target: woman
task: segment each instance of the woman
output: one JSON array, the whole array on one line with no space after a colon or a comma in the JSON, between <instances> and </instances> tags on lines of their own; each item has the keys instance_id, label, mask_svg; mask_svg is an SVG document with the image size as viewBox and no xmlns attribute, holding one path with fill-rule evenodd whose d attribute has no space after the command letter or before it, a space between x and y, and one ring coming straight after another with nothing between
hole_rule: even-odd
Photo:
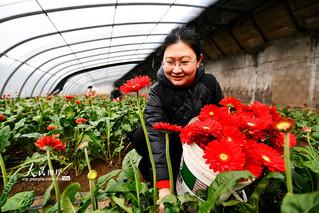
<instances>
[{"instance_id":1,"label":"woman","mask_svg":"<svg viewBox=\"0 0 319 213\"><path fill-rule=\"evenodd\" d=\"M180 27L173 30L166 38L162 47L163 60L162 65L157 74L157 81L150 90L149 96L144 114L157 172L157 187L159 190L159 199L169 194L169 181L168 172L165 154L165 137L163 133L152 129L152 125L157 122L167 122L178 125L185 126L191 119L199 114L201 108L207 104L218 104L223 97L221 89L219 84L213 75L209 74L205 74L203 65L201 63L203 56L201 51L200 38L193 29L185 27ZM139 167L143 176L147 181L151 182L152 175L145 139L142 128L138 128L135 132L133 138L133 143L137 151L142 157ZM175 181L178 174L182 151L182 146L178 134L170 134L170 150L173 170Z\"/></svg>"}]
</instances>

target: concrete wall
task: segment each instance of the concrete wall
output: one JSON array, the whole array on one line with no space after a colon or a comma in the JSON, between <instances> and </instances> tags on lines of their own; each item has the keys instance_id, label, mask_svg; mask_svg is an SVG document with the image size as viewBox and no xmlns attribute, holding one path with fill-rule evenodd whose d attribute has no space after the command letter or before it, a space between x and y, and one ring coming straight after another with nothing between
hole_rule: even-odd
<instances>
[{"instance_id":1,"label":"concrete wall","mask_svg":"<svg viewBox=\"0 0 319 213\"><path fill-rule=\"evenodd\" d=\"M304 36L306 35L274 41L270 43L267 47L255 53L248 53L236 55L216 61L208 61L206 64L206 71L215 75L222 87L225 95L229 96L233 96L246 103L249 103L255 100L268 104L283 104L291 106L301 106L305 103L313 107L319 107L319 57L318 36Z\"/></svg>"}]
</instances>

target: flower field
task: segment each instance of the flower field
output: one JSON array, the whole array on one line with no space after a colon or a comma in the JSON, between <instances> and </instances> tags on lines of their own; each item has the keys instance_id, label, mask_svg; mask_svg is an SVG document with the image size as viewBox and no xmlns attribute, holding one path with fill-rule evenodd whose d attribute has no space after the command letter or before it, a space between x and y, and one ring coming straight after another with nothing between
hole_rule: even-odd
<instances>
[{"instance_id":1,"label":"flower field","mask_svg":"<svg viewBox=\"0 0 319 213\"><path fill-rule=\"evenodd\" d=\"M142 114L146 101L145 97L138 94L139 90L150 83L146 77L140 77L127 82L121 90L132 95L125 96L120 100L112 100L103 96L80 97L68 96L53 96L24 99L0 98L0 159L2 179L2 193L0 199L1 212L155 212L158 206L156 190L142 181L137 167L141 157L132 149L128 135L140 124L145 125ZM153 125L153 128L167 133L180 132L181 141L185 144L195 143L204 150L203 159L212 171L218 173L217 177L206 190L198 191L195 196L190 194L176 195L171 187L171 194L160 201L165 207L165 212L212 212L251 212L316 212L319 208L319 112L306 106L302 108L276 107L269 106L256 102L249 105L241 103L234 98L226 97L218 106L207 105L203 108L197 120L184 127L169 124L164 121ZM47 170L47 176L51 178L52 183L43 194L41 205L36 208L31 208L36 196L33 191L22 191L14 194L10 192L17 181L33 174L41 174ZM70 180L68 186L63 191L58 187L65 171L73 171L77 176L86 173L89 191L84 192L78 182ZM253 182L244 188L248 199L244 201L233 196L224 201L219 201L220 195L232 189L239 183L249 179ZM105 174L98 174L92 163L97 160L103 160L106 166L114 166L114 170ZM121 169L115 168L121 165Z\"/></svg>"}]
</instances>

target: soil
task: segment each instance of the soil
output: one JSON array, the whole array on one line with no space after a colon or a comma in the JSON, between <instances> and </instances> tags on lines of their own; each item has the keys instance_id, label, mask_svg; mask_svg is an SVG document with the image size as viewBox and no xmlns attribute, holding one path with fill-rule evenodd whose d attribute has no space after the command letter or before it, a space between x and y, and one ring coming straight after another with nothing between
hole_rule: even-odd
<instances>
[{"instance_id":1,"label":"soil","mask_svg":"<svg viewBox=\"0 0 319 213\"><path fill-rule=\"evenodd\" d=\"M24 191L34 191L36 196L43 196L46 190L52 182L50 176L46 176L36 177L32 178L32 176L28 178L20 178L16 184L15 184L10 193L12 195ZM79 182L81 186L81 192L89 192L89 186L87 177L88 171L87 169L84 169L80 175L76 176L74 170L69 170L64 172L60 176L58 180L59 185L61 193L71 182ZM120 165L110 165L104 161L100 160L96 160L91 163L92 169L96 170L99 177L113 170L120 168ZM62 176L63 178L65 180L62 180Z\"/></svg>"}]
</instances>

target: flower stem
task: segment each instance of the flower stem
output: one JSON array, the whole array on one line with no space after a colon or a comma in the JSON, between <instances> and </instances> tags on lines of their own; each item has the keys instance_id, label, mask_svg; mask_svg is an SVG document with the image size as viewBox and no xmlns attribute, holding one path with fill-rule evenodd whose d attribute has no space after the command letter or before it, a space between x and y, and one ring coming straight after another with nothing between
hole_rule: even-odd
<instances>
[{"instance_id":1,"label":"flower stem","mask_svg":"<svg viewBox=\"0 0 319 213\"><path fill-rule=\"evenodd\" d=\"M98 209L97 204L96 198L95 195L95 180L89 180L89 185L91 197L92 204L93 206L93 210L97 210Z\"/></svg>"},{"instance_id":2,"label":"flower stem","mask_svg":"<svg viewBox=\"0 0 319 213\"><path fill-rule=\"evenodd\" d=\"M91 167L90 162L88 155L87 147L84 148L85 156L86 160L89 171L91 171Z\"/></svg>"},{"instance_id":3,"label":"flower stem","mask_svg":"<svg viewBox=\"0 0 319 213\"><path fill-rule=\"evenodd\" d=\"M289 133L285 133L284 144L284 155L286 171L286 175L287 191L292 194L293 192L292 176L291 171L290 155L289 140Z\"/></svg>"},{"instance_id":4,"label":"flower stem","mask_svg":"<svg viewBox=\"0 0 319 213\"><path fill-rule=\"evenodd\" d=\"M7 183L7 175L5 166L4 161L0 152L0 163L1 169L3 180L3 186L4 188Z\"/></svg>"},{"instance_id":5,"label":"flower stem","mask_svg":"<svg viewBox=\"0 0 319 213\"><path fill-rule=\"evenodd\" d=\"M157 183L156 174L156 169L154 160L151 147L149 138L144 119L142 111L141 111L139 99L138 95L136 95L136 99L138 110L138 112L141 123L145 137L148 151L149 155L149 157L151 164L153 176L153 185L154 189L153 194L154 204L156 204L157 200L157 194L156 181Z\"/></svg>"},{"instance_id":6,"label":"flower stem","mask_svg":"<svg viewBox=\"0 0 319 213\"><path fill-rule=\"evenodd\" d=\"M168 132L165 133L166 147L166 157L168 169L170 184L170 193L173 194L174 194L173 176L171 161L170 157L169 144L169 136Z\"/></svg>"},{"instance_id":7,"label":"flower stem","mask_svg":"<svg viewBox=\"0 0 319 213\"><path fill-rule=\"evenodd\" d=\"M58 183L56 177L55 173L54 172L50 156L50 152L51 151L47 150L47 157L48 163L50 174L51 175L54 186L56 198L56 200L58 208L58 213L62 213L61 208L60 192Z\"/></svg>"}]
</instances>

